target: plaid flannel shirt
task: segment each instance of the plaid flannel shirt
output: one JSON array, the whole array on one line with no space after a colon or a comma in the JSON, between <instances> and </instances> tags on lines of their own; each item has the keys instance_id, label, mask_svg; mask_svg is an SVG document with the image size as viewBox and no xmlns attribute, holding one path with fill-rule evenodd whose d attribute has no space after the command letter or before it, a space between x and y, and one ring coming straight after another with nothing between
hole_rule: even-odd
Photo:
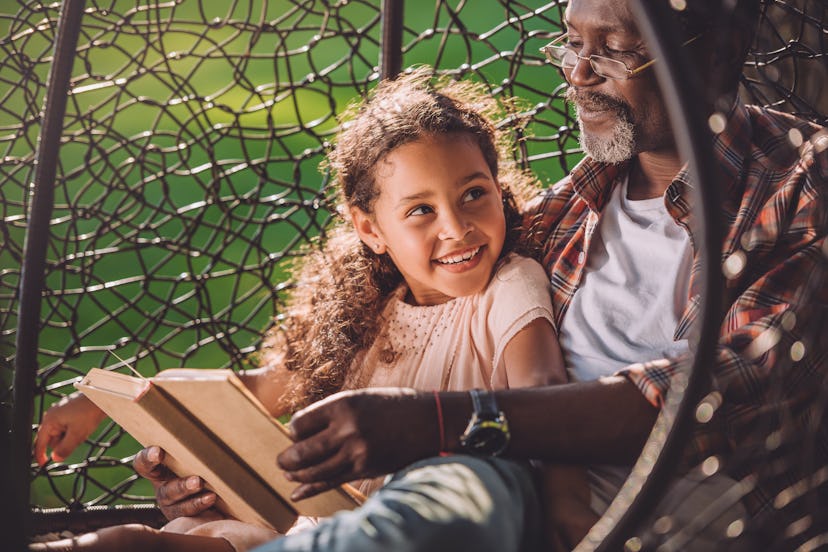
<instances>
[{"instance_id":1,"label":"plaid flannel shirt","mask_svg":"<svg viewBox=\"0 0 828 552\"><path fill-rule=\"evenodd\" d=\"M802 424L808 424L819 387L825 382L827 342L816 337L806 341L801 360L789 362L790 355L800 356L800 349L791 349L807 332L810 322L824 316L828 290L823 273L827 252L825 215L826 185L828 181L828 133L820 127L782 113L737 103L729 115L727 127L714 141L714 154L722 190L722 214L726 227L721 259L726 279L716 366L712 368L708 390L715 413L707 423L697 423L684 460L689 467L714 454L726 459L741 450L741 457L726 465L732 477L743 478L757 471L749 452L761 449L766 460L768 431L758 431L756 423L771 410L788 413ZM551 280L554 311L558 328L577 290L596 227L614 186L628 172L628 164L606 165L586 158L563 180L548 190L527 213L527 223L543 244L543 262ZM690 338L699 314L702 285L686 168L677 175L665 193L666 208L676 222L688 231L695 250L687 305L673 338ZM650 403L660 408L673 382L688 358L651 360L627 367L619 372L634 383ZM751 513L764 510L778 493L800 475L790 474L777 484L756 484L744 500ZM819 429L818 448L825 459L826 433ZM800 299L807 294L807 305Z\"/></svg>"}]
</instances>

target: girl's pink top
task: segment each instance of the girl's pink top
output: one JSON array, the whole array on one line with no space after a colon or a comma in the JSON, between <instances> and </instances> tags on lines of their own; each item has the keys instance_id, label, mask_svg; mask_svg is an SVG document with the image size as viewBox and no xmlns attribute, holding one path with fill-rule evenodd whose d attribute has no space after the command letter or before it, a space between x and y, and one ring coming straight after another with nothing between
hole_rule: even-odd
<instances>
[{"instance_id":1,"label":"girl's pink top","mask_svg":"<svg viewBox=\"0 0 828 552\"><path fill-rule=\"evenodd\" d=\"M509 341L530 322L542 317L554 325L548 278L537 261L511 254L498 270L485 290L477 295L459 297L435 306L414 306L402 301L408 289L404 286L397 290L383 312L384 328L369 350L357 358L345 384L350 389L369 387L408 387L423 390L469 390L473 388L497 389L510 387L503 360L503 352Z\"/></svg>"}]
</instances>

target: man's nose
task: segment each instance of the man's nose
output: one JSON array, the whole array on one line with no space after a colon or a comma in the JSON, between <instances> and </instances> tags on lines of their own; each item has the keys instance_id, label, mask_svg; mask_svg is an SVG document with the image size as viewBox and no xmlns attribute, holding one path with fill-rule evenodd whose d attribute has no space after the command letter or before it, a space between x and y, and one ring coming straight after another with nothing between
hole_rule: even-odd
<instances>
[{"instance_id":1,"label":"man's nose","mask_svg":"<svg viewBox=\"0 0 828 552\"><path fill-rule=\"evenodd\" d=\"M578 87L596 84L604 79L594 71L589 56L584 56L578 55L575 65L570 69L564 73L567 80L571 84Z\"/></svg>"}]
</instances>

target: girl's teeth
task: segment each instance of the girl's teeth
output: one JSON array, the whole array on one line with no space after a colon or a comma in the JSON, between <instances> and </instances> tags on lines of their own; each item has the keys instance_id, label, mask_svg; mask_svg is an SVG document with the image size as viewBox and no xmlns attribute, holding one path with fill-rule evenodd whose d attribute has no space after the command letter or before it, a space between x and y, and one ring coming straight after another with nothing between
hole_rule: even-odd
<instances>
[{"instance_id":1,"label":"girl's teeth","mask_svg":"<svg viewBox=\"0 0 828 552\"><path fill-rule=\"evenodd\" d=\"M437 260L441 264L456 264L461 262L468 261L476 255L480 248L475 248L475 249L466 253L462 255L453 256Z\"/></svg>"}]
</instances>

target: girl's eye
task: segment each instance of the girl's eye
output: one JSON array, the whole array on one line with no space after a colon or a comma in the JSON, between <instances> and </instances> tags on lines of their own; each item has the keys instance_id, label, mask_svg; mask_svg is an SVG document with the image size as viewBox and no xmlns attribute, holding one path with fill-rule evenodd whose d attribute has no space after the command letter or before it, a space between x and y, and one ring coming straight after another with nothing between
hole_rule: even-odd
<instances>
[{"instance_id":1,"label":"girl's eye","mask_svg":"<svg viewBox=\"0 0 828 552\"><path fill-rule=\"evenodd\" d=\"M420 205L411 210L407 214L407 216L420 216L434 212L431 207L424 205Z\"/></svg>"},{"instance_id":2,"label":"girl's eye","mask_svg":"<svg viewBox=\"0 0 828 552\"><path fill-rule=\"evenodd\" d=\"M465 193L462 199L464 203L465 202L473 201L483 196L486 192L481 188L472 188Z\"/></svg>"}]
</instances>

